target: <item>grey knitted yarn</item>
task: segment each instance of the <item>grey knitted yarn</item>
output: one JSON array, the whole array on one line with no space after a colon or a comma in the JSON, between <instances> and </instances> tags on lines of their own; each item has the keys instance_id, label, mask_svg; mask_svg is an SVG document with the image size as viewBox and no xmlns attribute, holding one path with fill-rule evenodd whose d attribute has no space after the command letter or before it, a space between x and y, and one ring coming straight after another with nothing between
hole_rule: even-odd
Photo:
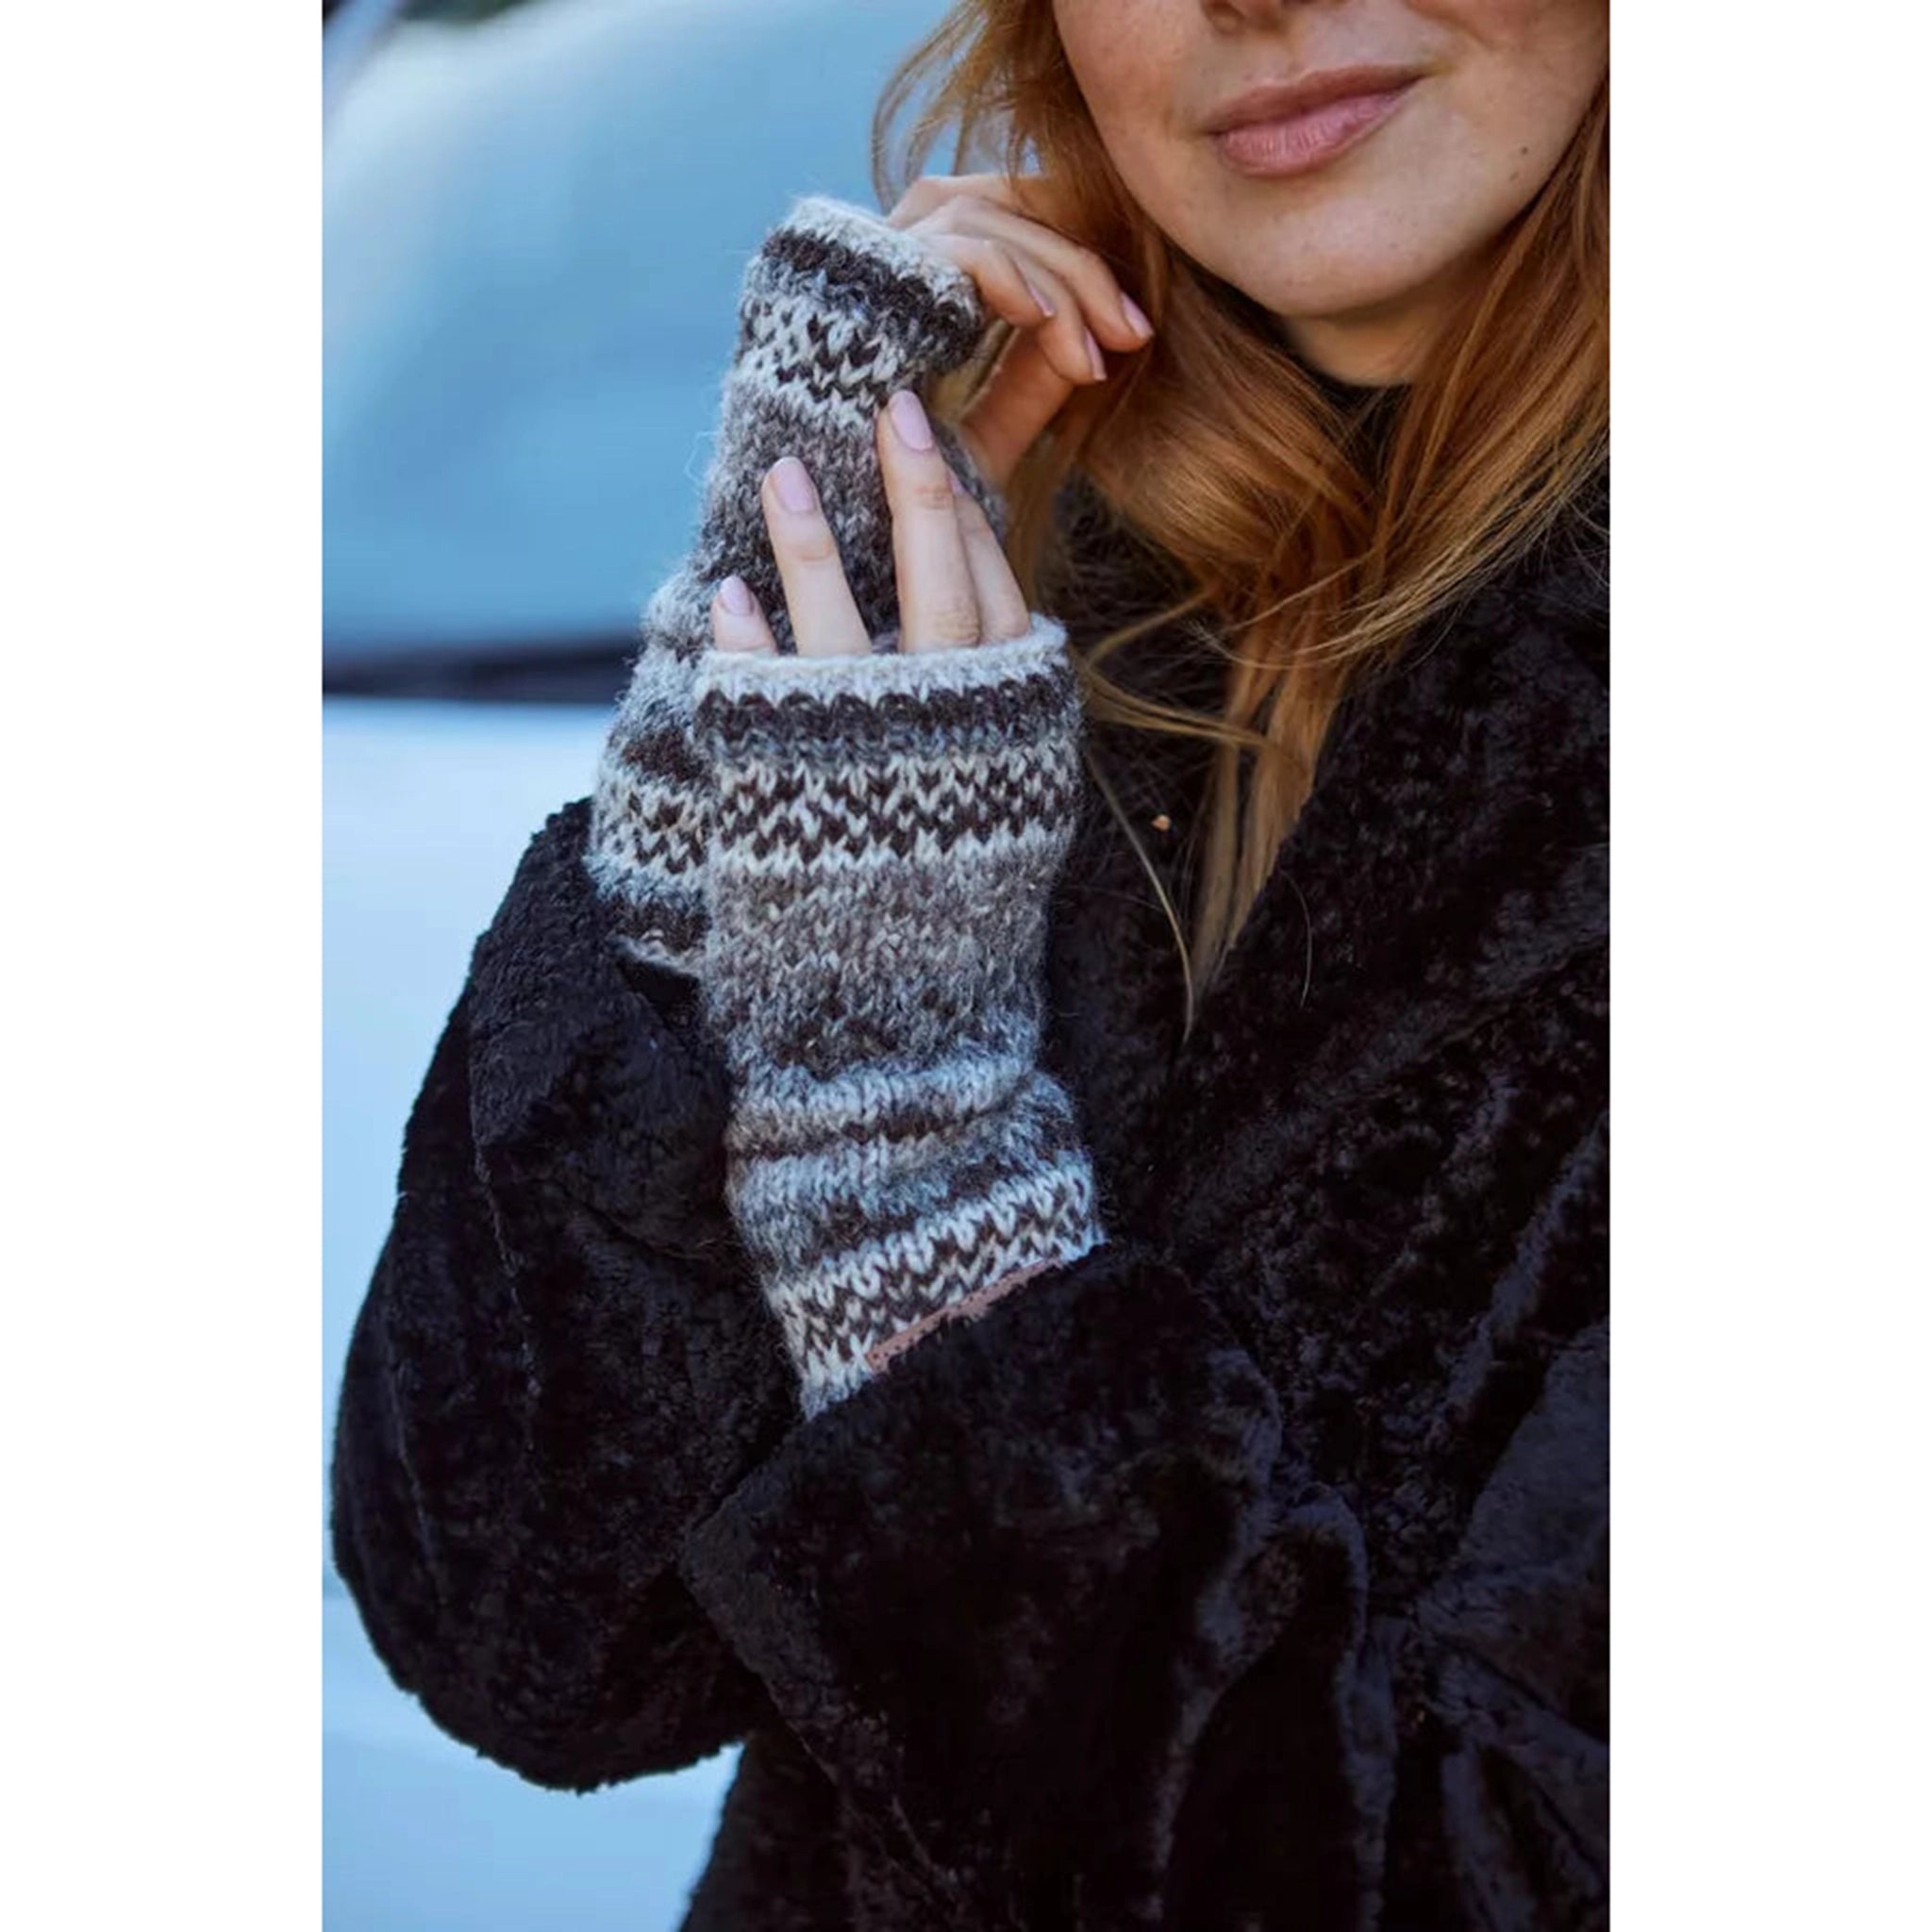
<instances>
[{"instance_id":1,"label":"grey knitted yarn","mask_svg":"<svg viewBox=\"0 0 1932 1932\"><path fill-rule=\"evenodd\" d=\"M588 861L593 880L617 909L620 941L636 958L695 974L706 916L699 879L711 804L690 744L692 668L709 642L709 608L719 581L735 571L753 588L785 654L795 649L758 497L764 473L786 453L801 456L812 472L858 606L875 640L887 634L896 605L891 522L874 444L874 421L893 389L919 386L969 359L989 321L973 278L877 215L851 204L818 195L801 197L752 257L741 288L737 349L724 380L720 419L694 545L644 609L641 651L603 754L595 788ZM1003 529L1004 505L942 425L938 438L951 464Z\"/></svg>"},{"instance_id":2,"label":"grey knitted yarn","mask_svg":"<svg viewBox=\"0 0 1932 1932\"><path fill-rule=\"evenodd\" d=\"M695 738L717 788L704 886L709 917L701 975L708 1019L724 1044L735 1094L726 1138L728 1204L797 1368L808 1416L852 1391L879 1367L870 1353L1018 1273L1076 1258L1102 1241L1091 1170L1066 1091L1038 1066L1047 900L1070 842L1079 788L1080 703L1061 625L1039 615L1023 639L936 652L814 658L708 651L695 675Z\"/></svg>"}]
</instances>

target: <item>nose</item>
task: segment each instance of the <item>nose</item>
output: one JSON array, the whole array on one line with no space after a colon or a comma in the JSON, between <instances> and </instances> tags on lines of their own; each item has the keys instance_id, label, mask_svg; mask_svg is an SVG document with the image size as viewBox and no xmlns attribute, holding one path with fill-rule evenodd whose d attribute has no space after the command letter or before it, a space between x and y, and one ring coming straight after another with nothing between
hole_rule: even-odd
<instances>
[{"instance_id":1,"label":"nose","mask_svg":"<svg viewBox=\"0 0 1932 1932\"><path fill-rule=\"evenodd\" d=\"M1200 0L1202 11L1209 24L1221 31L1278 24L1283 19L1316 4L1337 5L1337 0Z\"/></svg>"}]
</instances>

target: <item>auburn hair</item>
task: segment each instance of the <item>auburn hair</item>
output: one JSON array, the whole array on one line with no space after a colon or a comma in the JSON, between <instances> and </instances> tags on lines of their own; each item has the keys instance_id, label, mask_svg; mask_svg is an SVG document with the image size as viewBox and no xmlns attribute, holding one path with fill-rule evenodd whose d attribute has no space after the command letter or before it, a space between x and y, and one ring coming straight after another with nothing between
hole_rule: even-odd
<instances>
[{"instance_id":1,"label":"auburn hair","mask_svg":"<svg viewBox=\"0 0 1932 1932\"><path fill-rule=\"evenodd\" d=\"M894 206L947 127L957 129L952 170L1039 176L1058 229L1100 254L1148 312L1157 333L1111 383L1077 389L1008 480L1008 556L1034 608L1054 608L1070 566L1054 510L1063 482L1080 474L1119 518L1178 565L1184 596L1082 646L1075 663L1091 716L1211 740L1215 765L1189 874L1189 931L1103 774L1095 774L1153 881L1179 945L1191 1027L1195 1008L1246 919L1310 791L1323 741L1346 689L1371 665L1392 658L1422 625L1549 534L1607 458L1608 436L1608 84L1605 84L1546 185L1499 239L1488 274L1474 279L1376 437L1369 440L1301 365L1258 304L1188 259L1135 204L1112 166L1063 53L1049 0L959 0L891 74L873 112L871 174L882 208ZM1164 705L1111 682L1101 667L1124 643L1201 613L1188 633L1226 660L1224 708L1215 716ZM934 389L934 413L957 425L1012 334L1000 323L971 364ZM927 95L896 144L891 125L920 90Z\"/></svg>"}]
</instances>

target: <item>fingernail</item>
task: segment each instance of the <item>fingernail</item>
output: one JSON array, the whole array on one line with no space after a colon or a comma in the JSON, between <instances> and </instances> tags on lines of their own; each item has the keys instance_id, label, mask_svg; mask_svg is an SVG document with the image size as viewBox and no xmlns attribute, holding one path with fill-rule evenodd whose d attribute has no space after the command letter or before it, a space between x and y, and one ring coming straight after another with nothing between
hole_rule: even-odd
<instances>
[{"instance_id":1,"label":"fingernail","mask_svg":"<svg viewBox=\"0 0 1932 1932\"><path fill-rule=\"evenodd\" d=\"M1057 308L1044 292L1041 291L1022 270L1022 279L1036 304L1046 317L1051 317L1057 313Z\"/></svg>"},{"instance_id":2,"label":"fingernail","mask_svg":"<svg viewBox=\"0 0 1932 1932\"><path fill-rule=\"evenodd\" d=\"M957 472L949 466L947 471L950 486L955 495L965 495L967 492L965 484Z\"/></svg>"},{"instance_id":3,"label":"fingernail","mask_svg":"<svg viewBox=\"0 0 1932 1932\"><path fill-rule=\"evenodd\" d=\"M889 409L896 433L907 447L918 452L930 451L934 446L934 438L924 411L916 394L906 389L892 393L889 403Z\"/></svg>"},{"instance_id":4,"label":"fingernail","mask_svg":"<svg viewBox=\"0 0 1932 1932\"><path fill-rule=\"evenodd\" d=\"M801 461L795 457L786 456L774 466L772 475L778 497L784 508L795 513L808 512L814 508L817 499L809 475Z\"/></svg>"},{"instance_id":5,"label":"fingernail","mask_svg":"<svg viewBox=\"0 0 1932 1932\"><path fill-rule=\"evenodd\" d=\"M1151 336L1154 326L1134 300L1124 292L1121 301L1121 308L1129 327L1143 337Z\"/></svg>"},{"instance_id":6,"label":"fingernail","mask_svg":"<svg viewBox=\"0 0 1932 1932\"><path fill-rule=\"evenodd\" d=\"M1086 341L1093 374L1096 379L1105 379L1108 373L1101 349L1096 340L1089 329L1086 333Z\"/></svg>"},{"instance_id":7,"label":"fingernail","mask_svg":"<svg viewBox=\"0 0 1932 1932\"><path fill-rule=\"evenodd\" d=\"M720 600L725 609L732 614L741 617L750 615L754 608L754 602L748 587L739 575L731 574L724 579L719 588Z\"/></svg>"}]
</instances>

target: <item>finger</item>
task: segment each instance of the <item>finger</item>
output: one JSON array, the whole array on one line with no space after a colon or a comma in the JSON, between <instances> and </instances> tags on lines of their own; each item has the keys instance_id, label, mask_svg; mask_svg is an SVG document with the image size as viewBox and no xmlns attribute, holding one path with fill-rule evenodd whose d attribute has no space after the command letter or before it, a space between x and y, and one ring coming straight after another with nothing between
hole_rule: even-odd
<instances>
[{"instance_id":1,"label":"finger","mask_svg":"<svg viewBox=\"0 0 1932 1932\"><path fill-rule=\"evenodd\" d=\"M948 471L956 499L956 511L978 605L981 640L987 643L1023 637L1031 627L1031 612L998 538L984 510L956 474Z\"/></svg>"},{"instance_id":2,"label":"finger","mask_svg":"<svg viewBox=\"0 0 1932 1932\"><path fill-rule=\"evenodd\" d=\"M1043 264L1038 258L1008 247L1005 252L1018 256L1020 272L1027 288L1042 300L1050 317L1031 332L1053 365L1074 385L1104 381L1109 373L1100 344L1087 320L1078 294L1056 271Z\"/></svg>"},{"instance_id":3,"label":"finger","mask_svg":"<svg viewBox=\"0 0 1932 1932\"><path fill-rule=\"evenodd\" d=\"M960 207L956 219L968 228L1006 242L1030 269L1050 274L1074 292L1086 323L1105 346L1124 354L1140 349L1150 338L1153 330L1141 311L1129 301L1112 266L1098 253L1059 231L1002 206L982 201Z\"/></svg>"},{"instance_id":4,"label":"finger","mask_svg":"<svg viewBox=\"0 0 1932 1932\"><path fill-rule=\"evenodd\" d=\"M1038 337L1048 358L1073 387L1105 380L1107 371L1101 349L1085 322L1075 295L1059 277L1035 261L1026 263L1008 244L987 236L968 233L921 231L927 245L973 276L989 309L1022 331Z\"/></svg>"},{"instance_id":5,"label":"finger","mask_svg":"<svg viewBox=\"0 0 1932 1932\"><path fill-rule=\"evenodd\" d=\"M1096 251L1024 210L1028 191L1008 183L996 192L955 193L940 201L911 226L920 238L934 245L944 236L980 237L1004 244L1038 284L1048 274L1073 293L1084 323L1106 347L1126 354L1144 345L1153 332L1147 319L1128 298L1112 265Z\"/></svg>"},{"instance_id":6,"label":"finger","mask_svg":"<svg viewBox=\"0 0 1932 1932\"><path fill-rule=\"evenodd\" d=\"M776 641L757 599L742 578L734 574L723 579L709 608L713 645L720 650L772 654L776 653Z\"/></svg>"},{"instance_id":7,"label":"finger","mask_svg":"<svg viewBox=\"0 0 1932 1932\"><path fill-rule=\"evenodd\" d=\"M808 471L796 457L787 456L772 466L762 481L761 499L774 556L783 586L786 607L800 656L818 657L863 654L871 648L868 634L847 582L834 537Z\"/></svg>"},{"instance_id":8,"label":"finger","mask_svg":"<svg viewBox=\"0 0 1932 1932\"><path fill-rule=\"evenodd\" d=\"M894 226L908 227L952 199L969 196L991 202L1047 225L1064 230L1069 225L1056 181L1042 175L1014 175L1001 171L920 177L911 184L887 218Z\"/></svg>"},{"instance_id":9,"label":"finger","mask_svg":"<svg viewBox=\"0 0 1932 1932\"><path fill-rule=\"evenodd\" d=\"M891 225L904 228L924 218L947 199L959 192L991 192L997 177L990 174L950 175L926 175L915 178L885 218Z\"/></svg>"},{"instance_id":10,"label":"finger","mask_svg":"<svg viewBox=\"0 0 1932 1932\"><path fill-rule=\"evenodd\" d=\"M972 646L980 641L980 613L948 468L917 396L908 389L893 393L876 426L880 461L891 518L903 651L912 653Z\"/></svg>"},{"instance_id":11,"label":"finger","mask_svg":"<svg viewBox=\"0 0 1932 1932\"><path fill-rule=\"evenodd\" d=\"M1020 333L1012 339L994 374L958 425L958 436L983 475L998 489L1004 490L1019 461L1074 391L1074 386L1055 365L1037 338Z\"/></svg>"}]
</instances>

